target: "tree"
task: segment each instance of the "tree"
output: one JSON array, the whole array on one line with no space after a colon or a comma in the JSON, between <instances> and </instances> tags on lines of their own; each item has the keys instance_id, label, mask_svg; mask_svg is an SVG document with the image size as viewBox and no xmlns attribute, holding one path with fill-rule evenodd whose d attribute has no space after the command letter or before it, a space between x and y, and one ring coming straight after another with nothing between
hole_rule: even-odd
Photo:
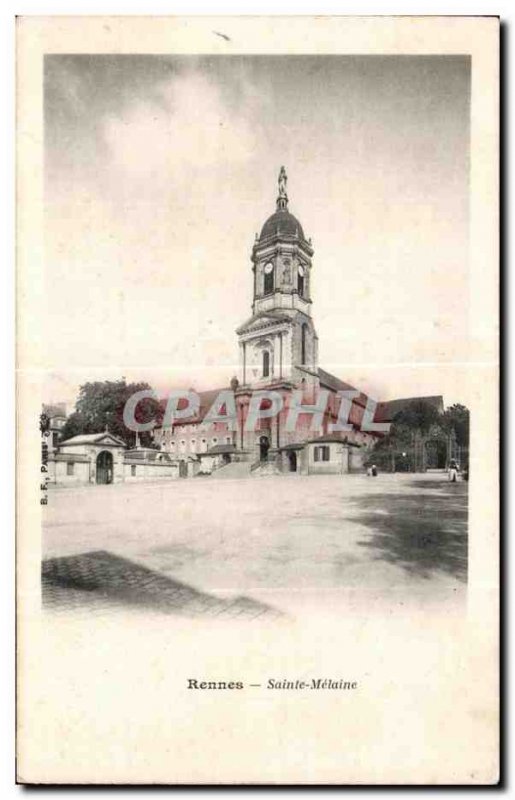
<instances>
[{"instance_id":1,"label":"tree","mask_svg":"<svg viewBox=\"0 0 515 800\"><path fill-rule=\"evenodd\" d=\"M411 402L394 416L389 433L374 445L372 452L367 460L369 464L374 462L381 468L392 472L399 468L403 470L416 470L422 468L423 456L423 441L433 425L438 425L441 421L441 416L435 406L421 400Z\"/></svg>"},{"instance_id":2,"label":"tree","mask_svg":"<svg viewBox=\"0 0 515 800\"><path fill-rule=\"evenodd\" d=\"M440 422L441 416L436 408L423 400L410 402L406 408L396 414L393 420L391 433L399 433L402 431L415 431L423 434L427 434L432 426Z\"/></svg>"},{"instance_id":3,"label":"tree","mask_svg":"<svg viewBox=\"0 0 515 800\"><path fill-rule=\"evenodd\" d=\"M77 435L84 433L89 433L100 432L96 430L93 430L91 425L87 419L83 415L78 412L72 412L67 418L65 424L62 429L62 439L63 441Z\"/></svg>"},{"instance_id":4,"label":"tree","mask_svg":"<svg viewBox=\"0 0 515 800\"><path fill-rule=\"evenodd\" d=\"M442 425L449 431L454 430L457 442L460 447L468 447L469 443L470 413L467 407L460 404L454 404L445 410L442 416Z\"/></svg>"},{"instance_id":5,"label":"tree","mask_svg":"<svg viewBox=\"0 0 515 800\"><path fill-rule=\"evenodd\" d=\"M70 415L63 428L63 440L79 434L100 433L108 428L110 432L124 440L129 447L134 447L136 440L136 434L125 426L123 419L123 410L128 399L135 393L142 390L151 390L150 385L144 382L128 384L124 378L116 381L89 382L81 386L76 404L76 411ZM162 423L162 409L157 399L147 398L139 402L135 414L136 420L141 423L155 420L157 425ZM141 445L155 447L150 432L144 432L139 435Z\"/></svg>"}]
</instances>

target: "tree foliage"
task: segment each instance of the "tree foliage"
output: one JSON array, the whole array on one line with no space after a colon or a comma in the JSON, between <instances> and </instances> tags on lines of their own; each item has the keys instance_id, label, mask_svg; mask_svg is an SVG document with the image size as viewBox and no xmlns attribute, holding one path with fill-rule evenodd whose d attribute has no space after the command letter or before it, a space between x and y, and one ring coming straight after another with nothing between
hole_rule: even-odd
<instances>
[{"instance_id":1,"label":"tree foliage","mask_svg":"<svg viewBox=\"0 0 515 800\"><path fill-rule=\"evenodd\" d=\"M436 426L444 435L449 434L454 430L457 443L462 447L468 447L469 431L469 411L465 406L457 404L452 406L440 414L433 405L424 401L414 401L394 416L389 433L384 437L376 442L367 460L367 464L376 463L380 468L392 471L398 469L415 470L420 467L420 461L422 457L421 448L432 428Z\"/></svg>"},{"instance_id":2,"label":"tree foliage","mask_svg":"<svg viewBox=\"0 0 515 800\"><path fill-rule=\"evenodd\" d=\"M392 424L392 429L394 434L406 431L410 432L417 431L423 434L427 434L432 426L440 422L441 416L434 406L424 401L413 401L404 409L395 415Z\"/></svg>"},{"instance_id":3,"label":"tree foliage","mask_svg":"<svg viewBox=\"0 0 515 800\"><path fill-rule=\"evenodd\" d=\"M469 442L470 412L466 407L460 404L455 404L446 409L442 417L442 425L448 430L454 429L456 436L457 443L463 447L468 447Z\"/></svg>"},{"instance_id":4,"label":"tree foliage","mask_svg":"<svg viewBox=\"0 0 515 800\"><path fill-rule=\"evenodd\" d=\"M110 432L124 440L129 447L134 447L136 439L135 432L128 429L123 422L123 410L128 399L135 393L142 390L151 390L150 384L143 382L128 384L124 378L117 381L88 382L81 386L75 412L69 416L63 428L63 440L79 434L102 433L107 427ZM146 398L138 403L135 414L136 420L141 423L155 420L158 425L162 420L162 411L158 400L153 398ZM154 446L150 431L139 434L141 444L145 446Z\"/></svg>"}]
</instances>

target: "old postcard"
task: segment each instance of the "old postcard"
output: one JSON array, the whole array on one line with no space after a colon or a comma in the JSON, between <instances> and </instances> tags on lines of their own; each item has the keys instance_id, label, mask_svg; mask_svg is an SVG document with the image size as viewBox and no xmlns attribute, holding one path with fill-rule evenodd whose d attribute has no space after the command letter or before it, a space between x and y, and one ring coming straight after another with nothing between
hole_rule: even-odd
<instances>
[{"instance_id":1,"label":"old postcard","mask_svg":"<svg viewBox=\"0 0 515 800\"><path fill-rule=\"evenodd\" d=\"M19 17L17 33L18 491L17 569L18 669L18 781L30 784L378 784L481 785L499 781L498 294L499 19L493 17Z\"/></svg>"}]
</instances>

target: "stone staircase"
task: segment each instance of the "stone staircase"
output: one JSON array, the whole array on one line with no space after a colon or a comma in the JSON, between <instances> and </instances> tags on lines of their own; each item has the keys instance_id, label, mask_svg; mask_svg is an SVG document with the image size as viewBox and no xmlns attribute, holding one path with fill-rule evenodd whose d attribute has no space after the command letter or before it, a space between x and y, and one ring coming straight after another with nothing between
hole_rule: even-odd
<instances>
[{"instance_id":1,"label":"stone staircase","mask_svg":"<svg viewBox=\"0 0 515 800\"><path fill-rule=\"evenodd\" d=\"M234 462L224 465L213 471L210 477L213 479L228 479L247 478L250 474L251 462L241 461L239 462Z\"/></svg>"},{"instance_id":2,"label":"stone staircase","mask_svg":"<svg viewBox=\"0 0 515 800\"><path fill-rule=\"evenodd\" d=\"M250 465L250 475L253 477L267 477L280 475L282 474L276 465L273 461L257 461Z\"/></svg>"}]
</instances>

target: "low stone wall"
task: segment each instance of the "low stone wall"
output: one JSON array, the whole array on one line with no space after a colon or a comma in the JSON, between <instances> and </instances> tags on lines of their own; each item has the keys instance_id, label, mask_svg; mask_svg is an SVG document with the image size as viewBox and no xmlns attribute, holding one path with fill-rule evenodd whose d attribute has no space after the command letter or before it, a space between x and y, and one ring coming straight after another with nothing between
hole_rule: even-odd
<instances>
[{"instance_id":1,"label":"low stone wall","mask_svg":"<svg viewBox=\"0 0 515 800\"><path fill-rule=\"evenodd\" d=\"M95 464L87 458L81 456L73 457L69 456L65 459L49 456L47 468L48 485L66 486L96 484ZM174 480L179 478L179 463L162 462L142 459L140 460L125 460L119 467L114 476L114 483L162 479ZM190 468L187 475L192 476Z\"/></svg>"},{"instance_id":2,"label":"low stone wall","mask_svg":"<svg viewBox=\"0 0 515 800\"><path fill-rule=\"evenodd\" d=\"M166 463L155 461L124 461L124 482L132 482L140 480L171 479L179 479L179 466L175 463Z\"/></svg>"},{"instance_id":3,"label":"low stone wall","mask_svg":"<svg viewBox=\"0 0 515 800\"><path fill-rule=\"evenodd\" d=\"M89 460L83 459L71 460L73 459L61 460L57 460L51 455L48 460L47 470L48 483L51 485L84 485L90 482L91 465Z\"/></svg>"}]
</instances>

